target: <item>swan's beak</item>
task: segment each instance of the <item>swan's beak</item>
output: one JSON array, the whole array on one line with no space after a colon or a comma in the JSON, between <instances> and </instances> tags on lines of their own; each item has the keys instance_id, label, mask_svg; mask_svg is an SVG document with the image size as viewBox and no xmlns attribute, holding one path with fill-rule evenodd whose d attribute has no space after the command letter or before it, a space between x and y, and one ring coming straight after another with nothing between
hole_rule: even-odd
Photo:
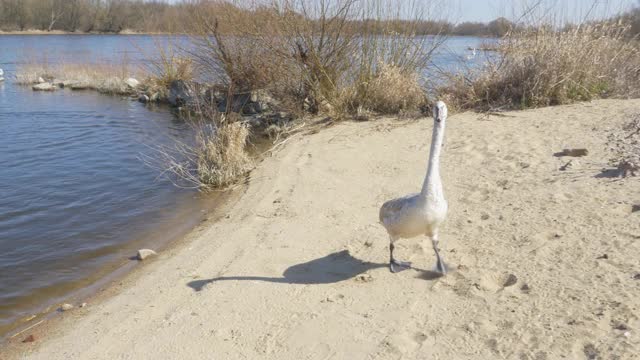
<instances>
[{"instance_id":1,"label":"swan's beak","mask_svg":"<svg viewBox=\"0 0 640 360\"><path fill-rule=\"evenodd\" d=\"M444 102L440 101L439 101L435 104L434 109L434 114L433 112L434 120L438 123L440 123L446 118L447 114L447 108Z\"/></svg>"}]
</instances>

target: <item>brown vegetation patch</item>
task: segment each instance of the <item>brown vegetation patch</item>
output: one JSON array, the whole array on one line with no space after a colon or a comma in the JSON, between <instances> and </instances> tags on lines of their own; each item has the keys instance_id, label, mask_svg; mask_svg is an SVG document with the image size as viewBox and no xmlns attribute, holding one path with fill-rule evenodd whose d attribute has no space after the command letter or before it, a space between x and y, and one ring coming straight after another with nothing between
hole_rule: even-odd
<instances>
[{"instance_id":1,"label":"brown vegetation patch","mask_svg":"<svg viewBox=\"0 0 640 360\"><path fill-rule=\"evenodd\" d=\"M640 95L640 48L637 42L629 41L626 37L629 27L617 24L591 24L561 31L555 31L545 27L540 27L530 31L512 33L505 38L499 46L500 56L469 76L452 76L449 83L438 91L454 108L465 109L527 108L564 104L600 98L617 97L636 97Z\"/></svg>"}]
</instances>

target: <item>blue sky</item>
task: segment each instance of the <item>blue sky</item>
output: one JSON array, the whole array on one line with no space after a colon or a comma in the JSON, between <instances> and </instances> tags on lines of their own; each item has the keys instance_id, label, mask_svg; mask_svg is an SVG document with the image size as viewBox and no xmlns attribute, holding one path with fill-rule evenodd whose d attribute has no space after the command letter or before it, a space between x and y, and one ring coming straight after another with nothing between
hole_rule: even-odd
<instances>
[{"instance_id":1,"label":"blue sky","mask_svg":"<svg viewBox=\"0 0 640 360\"><path fill-rule=\"evenodd\" d=\"M454 0L447 2L455 7L451 15L453 22L468 21L481 21L486 22L501 16L512 18L519 16L526 5L537 2L532 0ZM617 13L634 5L640 5L639 0L543 0L543 8L553 14L563 19L569 19L573 22L583 18L589 14L589 10L595 3L595 6L590 14L590 18L605 17Z\"/></svg>"},{"instance_id":2,"label":"blue sky","mask_svg":"<svg viewBox=\"0 0 640 360\"><path fill-rule=\"evenodd\" d=\"M640 6L640 0L417 0L426 4L432 4L431 9L437 11L443 18L452 22L474 21L487 22L501 16L512 19L519 17L527 6L541 1L542 5L539 10L555 15L558 20L577 22L589 15L589 19L607 17L628 9L634 5ZM392 2L399 1L406 1L411 2L416 0L391 0ZM233 0L240 4L247 0ZM181 0L166 0L170 2L177 2Z\"/></svg>"}]
</instances>

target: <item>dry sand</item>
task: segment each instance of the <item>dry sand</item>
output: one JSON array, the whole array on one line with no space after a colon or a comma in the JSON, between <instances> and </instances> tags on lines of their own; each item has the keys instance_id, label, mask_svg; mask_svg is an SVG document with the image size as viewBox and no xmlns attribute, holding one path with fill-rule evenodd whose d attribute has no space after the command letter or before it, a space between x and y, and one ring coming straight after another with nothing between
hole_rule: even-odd
<instances>
[{"instance_id":1,"label":"dry sand","mask_svg":"<svg viewBox=\"0 0 640 360\"><path fill-rule=\"evenodd\" d=\"M442 170L450 211L442 236L445 260L457 270L443 278L433 279L423 270L432 268L435 258L428 244L423 254L422 239L402 240L397 257L412 261L416 268L392 275L387 269L388 243L385 231L377 222L379 206L387 199L419 190L424 177L432 120L380 120L363 123L345 123L291 140L278 154L265 160L252 175L247 190L220 221L198 231L192 240L146 264L114 295L62 314L57 325L34 330L36 342L21 344L29 331L9 344L10 352L0 358L55 359L548 359L638 359L640 343L640 212L632 213L632 205L640 203L640 178L616 179L598 176L610 157L605 134L626 121L631 113L640 111L640 100L594 102L486 117L471 112L449 117ZM552 156L565 148L587 148L590 155L573 161L575 166L566 171L558 171L569 159Z\"/></svg>"}]
</instances>

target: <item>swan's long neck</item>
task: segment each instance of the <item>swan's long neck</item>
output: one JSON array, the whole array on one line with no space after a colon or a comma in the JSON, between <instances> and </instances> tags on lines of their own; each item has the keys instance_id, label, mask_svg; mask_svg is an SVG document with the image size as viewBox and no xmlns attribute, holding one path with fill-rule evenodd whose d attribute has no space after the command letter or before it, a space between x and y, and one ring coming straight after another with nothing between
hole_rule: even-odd
<instances>
[{"instance_id":1,"label":"swan's long neck","mask_svg":"<svg viewBox=\"0 0 640 360\"><path fill-rule=\"evenodd\" d=\"M443 145L444 137L444 123L439 123L435 122L434 126L430 151L427 174L422 189L421 194L426 197L431 198L444 198L442 183L440 176L440 157Z\"/></svg>"}]
</instances>

